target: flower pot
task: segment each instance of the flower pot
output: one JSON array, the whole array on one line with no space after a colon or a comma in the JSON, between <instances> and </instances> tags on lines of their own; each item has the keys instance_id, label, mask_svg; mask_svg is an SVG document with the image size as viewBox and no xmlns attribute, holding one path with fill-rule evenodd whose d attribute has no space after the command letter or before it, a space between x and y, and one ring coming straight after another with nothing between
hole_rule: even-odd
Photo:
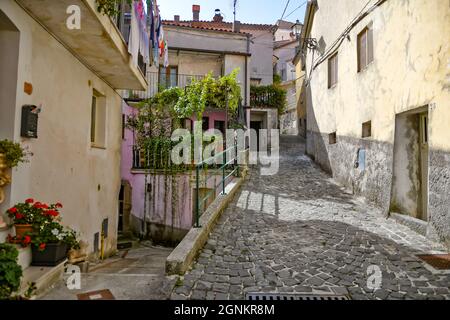
<instances>
[{"instance_id":1,"label":"flower pot","mask_svg":"<svg viewBox=\"0 0 450 320\"><path fill-rule=\"evenodd\" d=\"M15 226L16 236L17 237L23 238L26 234L27 233L31 233L33 230L33 226L30 224L17 224L13 226Z\"/></svg>"},{"instance_id":2,"label":"flower pot","mask_svg":"<svg viewBox=\"0 0 450 320\"><path fill-rule=\"evenodd\" d=\"M32 261L31 266L55 266L57 265L66 259L68 249L67 244L63 243L48 243L45 249L41 251L35 246L32 247Z\"/></svg>"}]
</instances>

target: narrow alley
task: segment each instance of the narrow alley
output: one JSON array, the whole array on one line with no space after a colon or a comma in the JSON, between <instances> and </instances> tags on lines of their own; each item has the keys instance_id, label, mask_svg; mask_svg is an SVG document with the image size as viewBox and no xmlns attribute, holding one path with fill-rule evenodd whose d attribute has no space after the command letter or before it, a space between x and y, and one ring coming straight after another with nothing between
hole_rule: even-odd
<instances>
[{"instance_id":1,"label":"narrow alley","mask_svg":"<svg viewBox=\"0 0 450 320\"><path fill-rule=\"evenodd\" d=\"M349 194L313 163L304 153L304 143L294 138L282 137L280 149L280 172L273 176L260 176L255 167L251 172L250 177L232 203L223 214L191 271L186 274L183 281L172 293L171 299L244 299L247 292L285 292L347 295L352 299L450 299L450 274L436 274L430 271L416 254L444 251L444 248L390 219L386 219L381 212ZM370 272L369 266L378 266L382 273L381 282L378 288L369 289Z\"/></svg>"}]
</instances>

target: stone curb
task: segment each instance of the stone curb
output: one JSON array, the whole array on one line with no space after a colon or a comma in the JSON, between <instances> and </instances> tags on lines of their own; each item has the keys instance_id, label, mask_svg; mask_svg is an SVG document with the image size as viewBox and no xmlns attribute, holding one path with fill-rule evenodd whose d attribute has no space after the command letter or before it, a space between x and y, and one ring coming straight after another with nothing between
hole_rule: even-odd
<instances>
[{"instance_id":1,"label":"stone curb","mask_svg":"<svg viewBox=\"0 0 450 320\"><path fill-rule=\"evenodd\" d=\"M241 178L234 180L235 185L233 187L226 195L219 195L203 214L200 218L200 228L191 228L190 230L184 238L168 257L166 260L166 275L183 275L193 263L199 252L203 247L208 239L210 233L214 227L218 219L227 206L233 199L235 195L240 188L245 178Z\"/></svg>"}]
</instances>

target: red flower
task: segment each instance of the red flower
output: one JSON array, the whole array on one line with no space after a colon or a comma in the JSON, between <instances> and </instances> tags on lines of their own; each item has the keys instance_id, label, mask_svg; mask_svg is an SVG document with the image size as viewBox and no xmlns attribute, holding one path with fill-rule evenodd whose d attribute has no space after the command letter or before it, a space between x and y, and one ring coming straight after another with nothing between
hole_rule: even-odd
<instances>
[{"instance_id":1,"label":"red flower","mask_svg":"<svg viewBox=\"0 0 450 320\"><path fill-rule=\"evenodd\" d=\"M17 212L17 208L13 207L9 209L8 212L13 214Z\"/></svg>"},{"instance_id":2,"label":"red flower","mask_svg":"<svg viewBox=\"0 0 450 320\"><path fill-rule=\"evenodd\" d=\"M58 208L63 208L63 205L59 202L54 205Z\"/></svg>"},{"instance_id":3,"label":"red flower","mask_svg":"<svg viewBox=\"0 0 450 320\"><path fill-rule=\"evenodd\" d=\"M34 203L34 199L30 198L28 199L27 200L26 198L25 203L30 204Z\"/></svg>"},{"instance_id":4,"label":"red flower","mask_svg":"<svg viewBox=\"0 0 450 320\"><path fill-rule=\"evenodd\" d=\"M46 213L48 215L55 217L59 215L58 211L54 210L47 210Z\"/></svg>"},{"instance_id":5,"label":"red flower","mask_svg":"<svg viewBox=\"0 0 450 320\"><path fill-rule=\"evenodd\" d=\"M26 237L25 235L23 242L22 241L23 245L28 246L26 245L30 244L31 240L31 237L27 235Z\"/></svg>"},{"instance_id":6,"label":"red flower","mask_svg":"<svg viewBox=\"0 0 450 320\"><path fill-rule=\"evenodd\" d=\"M46 246L46 244L45 243L41 243L39 246L39 250L45 250Z\"/></svg>"},{"instance_id":7,"label":"red flower","mask_svg":"<svg viewBox=\"0 0 450 320\"><path fill-rule=\"evenodd\" d=\"M20 213L17 212L15 215L15 218L18 219L23 219L24 217L24 215Z\"/></svg>"},{"instance_id":8,"label":"red flower","mask_svg":"<svg viewBox=\"0 0 450 320\"><path fill-rule=\"evenodd\" d=\"M37 208L37 209L41 208L41 205L43 205L39 202L35 202L37 203L34 203L33 207Z\"/></svg>"}]
</instances>

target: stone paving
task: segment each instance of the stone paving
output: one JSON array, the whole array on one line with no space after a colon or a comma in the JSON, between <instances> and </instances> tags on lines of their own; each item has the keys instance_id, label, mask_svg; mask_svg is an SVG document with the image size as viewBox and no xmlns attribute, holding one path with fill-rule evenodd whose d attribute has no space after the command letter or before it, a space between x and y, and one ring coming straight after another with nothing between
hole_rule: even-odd
<instances>
[{"instance_id":1,"label":"stone paving","mask_svg":"<svg viewBox=\"0 0 450 320\"><path fill-rule=\"evenodd\" d=\"M304 144L290 141L282 141L280 148L280 172L273 176L260 176L256 167L252 170L240 193L222 215L193 268L178 282L171 296L172 299L244 299L247 292L311 293L320 294L344 294L353 299L450 299L450 274L437 274L429 270L416 254L445 251L441 245L431 242L424 237L390 219L386 219L380 211L348 193L317 167L303 154ZM382 273L380 289L374 289L374 272L369 266L378 266Z\"/></svg>"}]
</instances>

